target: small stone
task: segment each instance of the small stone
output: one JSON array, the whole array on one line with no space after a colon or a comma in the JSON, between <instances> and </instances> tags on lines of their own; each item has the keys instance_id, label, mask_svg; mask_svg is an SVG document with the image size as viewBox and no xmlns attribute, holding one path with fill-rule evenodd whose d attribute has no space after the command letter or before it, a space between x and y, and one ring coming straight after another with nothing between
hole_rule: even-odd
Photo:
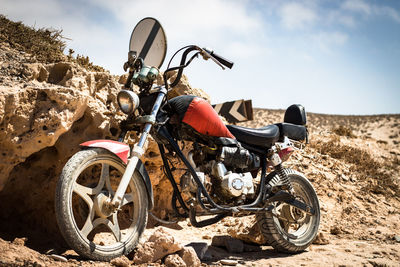
<instances>
[{"instance_id":1,"label":"small stone","mask_svg":"<svg viewBox=\"0 0 400 267\"><path fill-rule=\"evenodd\" d=\"M328 197L332 197L333 195L334 194L330 192L326 195L328 195Z\"/></svg>"},{"instance_id":2,"label":"small stone","mask_svg":"<svg viewBox=\"0 0 400 267\"><path fill-rule=\"evenodd\" d=\"M188 266L183 260L179 255L175 254L171 254L166 257L164 262L167 267L184 267Z\"/></svg>"},{"instance_id":3,"label":"small stone","mask_svg":"<svg viewBox=\"0 0 400 267\"><path fill-rule=\"evenodd\" d=\"M117 267L129 267L130 265L130 260L125 256L120 256L122 257L115 258L110 261L111 265L113 265Z\"/></svg>"},{"instance_id":4,"label":"small stone","mask_svg":"<svg viewBox=\"0 0 400 267\"><path fill-rule=\"evenodd\" d=\"M179 250L179 255L187 266L196 267L200 267L201 263L199 258L194 248L192 247L184 247L180 252Z\"/></svg>"},{"instance_id":5,"label":"small stone","mask_svg":"<svg viewBox=\"0 0 400 267\"><path fill-rule=\"evenodd\" d=\"M313 242L313 244L322 245L330 244L329 243L329 241L321 231L317 236Z\"/></svg>"},{"instance_id":6,"label":"small stone","mask_svg":"<svg viewBox=\"0 0 400 267\"><path fill-rule=\"evenodd\" d=\"M172 234L168 232L165 228L159 227L154 230L152 235L151 235L146 242L137 246L136 252L133 259L133 264L142 264L147 263L156 262L160 259L164 258L165 256L176 252L182 250L182 245L176 241Z\"/></svg>"},{"instance_id":7,"label":"small stone","mask_svg":"<svg viewBox=\"0 0 400 267\"><path fill-rule=\"evenodd\" d=\"M339 228L341 227L335 226L331 228L330 231L331 234L336 235L342 234L344 232Z\"/></svg>"},{"instance_id":8,"label":"small stone","mask_svg":"<svg viewBox=\"0 0 400 267\"><path fill-rule=\"evenodd\" d=\"M399 243L400 243L400 236L399 235L395 235L394 238L395 241Z\"/></svg>"},{"instance_id":9,"label":"small stone","mask_svg":"<svg viewBox=\"0 0 400 267\"><path fill-rule=\"evenodd\" d=\"M345 175L343 174L342 173L341 178L342 180L347 181L350 179Z\"/></svg>"},{"instance_id":10,"label":"small stone","mask_svg":"<svg viewBox=\"0 0 400 267\"><path fill-rule=\"evenodd\" d=\"M198 258L201 260L203 260L203 258L208 248L208 244L204 242L192 242L185 246L186 247L192 247L196 253Z\"/></svg>"},{"instance_id":11,"label":"small stone","mask_svg":"<svg viewBox=\"0 0 400 267\"><path fill-rule=\"evenodd\" d=\"M238 262L235 260L226 259L222 259L221 261L220 259L220 263L223 265L234 266L236 266Z\"/></svg>"},{"instance_id":12,"label":"small stone","mask_svg":"<svg viewBox=\"0 0 400 267\"><path fill-rule=\"evenodd\" d=\"M25 237L23 238L15 238L12 243L19 246L24 246L26 241L27 241L27 238Z\"/></svg>"},{"instance_id":13,"label":"small stone","mask_svg":"<svg viewBox=\"0 0 400 267\"><path fill-rule=\"evenodd\" d=\"M57 253L55 249L52 248L48 250L45 252L46 255L55 254Z\"/></svg>"},{"instance_id":14,"label":"small stone","mask_svg":"<svg viewBox=\"0 0 400 267\"><path fill-rule=\"evenodd\" d=\"M67 258L64 257L59 255L54 254L50 254L52 255L47 256L57 261L66 262L68 262Z\"/></svg>"},{"instance_id":15,"label":"small stone","mask_svg":"<svg viewBox=\"0 0 400 267\"><path fill-rule=\"evenodd\" d=\"M215 235L217 236L213 236L211 245L213 246L220 247L225 247L225 244L226 240L230 239L231 237L227 235Z\"/></svg>"}]
</instances>

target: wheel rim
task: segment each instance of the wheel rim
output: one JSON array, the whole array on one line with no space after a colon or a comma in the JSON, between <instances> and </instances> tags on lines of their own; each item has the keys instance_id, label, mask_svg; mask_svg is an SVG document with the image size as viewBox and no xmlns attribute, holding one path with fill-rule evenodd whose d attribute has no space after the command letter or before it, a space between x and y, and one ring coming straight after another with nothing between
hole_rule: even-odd
<instances>
[{"instance_id":1,"label":"wheel rim","mask_svg":"<svg viewBox=\"0 0 400 267\"><path fill-rule=\"evenodd\" d=\"M294 241L301 241L308 238L313 229L315 224L314 222L316 215L310 215L301 210L297 208L281 202L277 202L272 212L274 222L278 230L283 234ZM312 198L296 180L292 180L291 183L296 195L296 199L310 206L313 206Z\"/></svg>"},{"instance_id":2,"label":"wheel rim","mask_svg":"<svg viewBox=\"0 0 400 267\"><path fill-rule=\"evenodd\" d=\"M119 162L109 158L98 158L89 161L84 164L75 172L76 174L72 182L72 188L69 200L72 223L78 234L84 241L99 250L104 250L117 249L134 238L140 223L140 213L141 199L137 189L138 187L136 179L131 179L128 189L123 198L120 210L109 214L99 212L99 199L112 198L126 167Z\"/></svg>"}]
</instances>

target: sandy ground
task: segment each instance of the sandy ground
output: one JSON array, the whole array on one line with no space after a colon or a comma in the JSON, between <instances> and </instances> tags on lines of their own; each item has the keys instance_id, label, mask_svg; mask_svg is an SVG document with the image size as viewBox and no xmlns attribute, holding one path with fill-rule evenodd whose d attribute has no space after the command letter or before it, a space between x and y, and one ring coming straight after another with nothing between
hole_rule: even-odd
<instances>
[{"instance_id":1,"label":"sandy ground","mask_svg":"<svg viewBox=\"0 0 400 267\"><path fill-rule=\"evenodd\" d=\"M339 136L340 144L349 149L352 147L364 149L377 162L382 163L382 169L387 172L395 183L399 184L399 163L400 115L364 116L341 116L310 114L309 121L311 136L316 141L302 152L295 155L287 165L306 174L314 186L320 199L321 219L319 239L326 240L325 245L313 244L305 252L294 255L290 255L278 253L268 246L262 246L262 251L237 254L230 254L224 249L211 247L211 251L215 256L212 261L202 263L203 265L220 266L220 259L233 259L237 261L237 266L400 266L400 202L399 193L389 187L379 186L379 177L364 176L354 172L355 166L344 159L339 159L318 152L317 143L327 142L334 136L333 129L341 124L351 129L355 137ZM52 244L51 239L47 241L46 249L55 248L46 252L44 248L37 245L38 237L33 235L27 239L22 235L6 233L6 227L0 227L0 266L111 266L110 262L99 262L84 260L71 250L60 250L61 244ZM180 243L184 245L194 242L204 242L211 245L212 236L227 234L228 229L248 220L244 218L227 218L215 225L199 229L189 226L187 221L183 221L168 229ZM274 122L282 120L282 111L255 110L255 121L243 123L243 125L258 127ZM65 256L66 262L55 259L52 253ZM144 239L153 232L155 228L150 228L145 231ZM376 190L370 188L381 188Z\"/></svg>"}]
</instances>

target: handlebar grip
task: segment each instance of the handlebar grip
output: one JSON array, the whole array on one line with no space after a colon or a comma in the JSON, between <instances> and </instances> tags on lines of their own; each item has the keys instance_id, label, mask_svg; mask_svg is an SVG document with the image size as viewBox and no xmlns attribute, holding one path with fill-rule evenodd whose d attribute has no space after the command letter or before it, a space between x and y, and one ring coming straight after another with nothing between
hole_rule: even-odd
<instances>
[{"instance_id":1,"label":"handlebar grip","mask_svg":"<svg viewBox=\"0 0 400 267\"><path fill-rule=\"evenodd\" d=\"M218 55L213 51L212 50L211 54L215 59L223 65L230 69L233 67L234 63L235 62L232 62Z\"/></svg>"}]
</instances>

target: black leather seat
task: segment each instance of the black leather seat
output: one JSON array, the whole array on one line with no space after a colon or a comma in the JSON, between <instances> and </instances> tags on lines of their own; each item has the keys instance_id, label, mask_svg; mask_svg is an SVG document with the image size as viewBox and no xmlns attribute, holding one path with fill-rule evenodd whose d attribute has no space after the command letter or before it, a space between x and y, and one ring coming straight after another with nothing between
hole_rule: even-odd
<instances>
[{"instance_id":1,"label":"black leather seat","mask_svg":"<svg viewBox=\"0 0 400 267\"><path fill-rule=\"evenodd\" d=\"M306 127L302 125L298 125L289 123L278 123L274 125L278 125L280 132L280 140L278 141L283 141L284 137L285 136L286 136L290 139L294 140L301 141L307 140L308 136L308 132Z\"/></svg>"},{"instance_id":2,"label":"black leather seat","mask_svg":"<svg viewBox=\"0 0 400 267\"><path fill-rule=\"evenodd\" d=\"M237 140L243 143L264 148L270 148L274 143L278 141L280 136L279 127L276 125L270 125L260 128L256 129L243 127L234 125L227 125L228 130L235 136Z\"/></svg>"}]
</instances>

